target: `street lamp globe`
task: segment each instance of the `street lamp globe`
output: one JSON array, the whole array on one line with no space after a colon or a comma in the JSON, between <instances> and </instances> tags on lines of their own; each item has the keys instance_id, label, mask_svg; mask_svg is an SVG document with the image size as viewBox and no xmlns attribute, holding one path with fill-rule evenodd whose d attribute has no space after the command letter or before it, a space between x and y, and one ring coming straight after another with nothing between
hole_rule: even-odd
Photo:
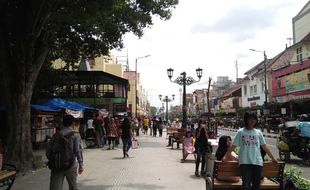
<instances>
[{"instance_id":1,"label":"street lamp globe","mask_svg":"<svg viewBox=\"0 0 310 190\"><path fill-rule=\"evenodd\" d=\"M203 69L200 68L196 69L196 73L198 78L200 79L202 76L202 70Z\"/></svg>"},{"instance_id":2,"label":"street lamp globe","mask_svg":"<svg viewBox=\"0 0 310 190\"><path fill-rule=\"evenodd\" d=\"M169 79L171 79L173 75L173 71L175 71L171 68L170 68L166 70L168 71L167 72Z\"/></svg>"}]
</instances>

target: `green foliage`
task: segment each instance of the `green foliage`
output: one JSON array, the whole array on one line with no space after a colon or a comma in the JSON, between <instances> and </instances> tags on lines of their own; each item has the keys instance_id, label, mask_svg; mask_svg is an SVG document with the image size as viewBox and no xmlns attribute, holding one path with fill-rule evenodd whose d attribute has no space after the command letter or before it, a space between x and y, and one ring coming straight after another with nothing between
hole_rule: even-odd
<instances>
[{"instance_id":1,"label":"green foliage","mask_svg":"<svg viewBox=\"0 0 310 190\"><path fill-rule=\"evenodd\" d=\"M157 108L153 106L150 107L150 112L152 113L150 113L152 117L156 116Z\"/></svg>"},{"instance_id":2,"label":"green foliage","mask_svg":"<svg viewBox=\"0 0 310 190\"><path fill-rule=\"evenodd\" d=\"M225 116L226 114L226 113L222 111L219 111L215 113L215 116L218 117Z\"/></svg>"},{"instance_id":3,"label":"green foliage","mask_svg":"<svg viewBox=\"0 0 310 190\"><path fill-rule=\"evenodd\" d=\"M309 180L305 178L301 177L302 171L303 170L298 169L295 167L291 167L286 170L285 169L284 176L284 180L286 180L291 179L297 186L299 188L302 190L310 189L310 180Z\"/></svg>"},{"instance_id":4,"label":"green foliage","mask_svg":"<svg viewBox=\"0 0 310 190\"><path fill-rule=\"evenodd\" d=\"M153 24L152 19L153 14L164 20L171 18L171 9L179 2L176 0L159 0L154 1L148 0L139 0L135 1L127 0L119 0L111 1L93 0L89 1L77 0L73 2L70 0L64 0L66 1L61 1L52 13L50 18L49 23L46 27L54 32L51 36L53 46L52 57L53 60L59 58L68 63L76 62L81 57L86 58L90 56L94 57L100 55L106 55L110 49L123 47L122 37L126 32L131 32L140 37L143 35L143 30L145 27L149 27Z\"/></svg>"}]
</instances>

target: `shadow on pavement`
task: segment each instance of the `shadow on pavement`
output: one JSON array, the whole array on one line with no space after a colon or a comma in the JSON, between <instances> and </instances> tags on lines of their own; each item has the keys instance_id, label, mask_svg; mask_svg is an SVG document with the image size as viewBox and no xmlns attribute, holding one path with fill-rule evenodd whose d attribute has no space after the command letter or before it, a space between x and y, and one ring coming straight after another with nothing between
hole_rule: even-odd
<instances>
[{"instance_id":1,"label":"shadow on pavement","mask_svg":"<svg viewBox=\"0 0 310 190\"><path fill-rule=\"evenodd\" d=\"M125 160L135 158L133 157L129 157L131 156L125 158L121 157L115 157L111 159L113 160Z\"/></svg>"},{"instance_id":2,"label":"shadow on pavement","mask_svg":"<svg viewBox=\"0 0 310 190\"><path fill-rule=\"evenodd\" d=\"M190 164L195 163L195 160L189 159L190 160L186 160L182 161L183 160L179 161L183 164L185 164L192 163Z\"/></svg>"},{"instance_id":3,"label":"shadow on pavement","mask_svg":"<svg viewBox=\"0 0 310 190\"><path fill-rule=\"evenodd\" d=\"M145 189L149 190L162 189L166 188L163 186L156 185L152 184L138 183L132 184L134 183L129 183L131 184L124 184L124 189L126 189L126 187L134 189L143 190L147 190Z\"/></svg>"},{"instance_id":4,"label":"shadow on pavement","mask_svg":"<svg viewBox=\"0 0 310 190\"><path fill-rule=\"evenodd\" d=\"M162 144L158 142L143 142L139 141L139 148L157 148L162 146Z\"/></svg>"},{"instance_id":5,"label":"shadow on pavement","mask_svg":"<svg viewBox=\"0 0 310 190\"><path fill-rule=\"evenodd\" d=\"M128 189L143 190L147 190L163 189L166 187L153 184L139 183L131 183L119 185L114 185L116 186L110 185L86 185L86 183L88 183L93 180L79 180L78 182L78 186L80 190L99 190L116 189Z\"/></svg>"},{"instance_id":6,"label":"shadow on pavement","mask_svg":"<svg viewBox=\"0 0 310 190\"><path fill-rule=\"evenodd\" d=\"M310 167L310 163L300 159L292 159L289 161L285 163L295 165L297 166L302 167Z\"/></svg>"},{"instance_id":7,"label":"shadow on pavement","mask_svg":"<svg viewBox=\"0 0 310 190\"><path fill-rule=\"evenodd\" d=\"M190 177L191 179L200 180L204 177L200 176L197 177L196 175L195 175L194 174L190 175Z\"/></svg>"}]
</instances>

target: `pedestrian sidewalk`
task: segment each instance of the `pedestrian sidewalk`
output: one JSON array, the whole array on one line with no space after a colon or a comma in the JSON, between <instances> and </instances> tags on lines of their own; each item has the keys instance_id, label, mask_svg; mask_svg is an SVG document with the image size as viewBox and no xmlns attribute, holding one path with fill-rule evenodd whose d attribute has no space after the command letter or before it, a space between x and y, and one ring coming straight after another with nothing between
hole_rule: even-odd
<instances>
[{"instance_id":1,"label":"pedestrian sidewalk","mask_svg":"<svg viewBox=\"0 0 310 190\"><path fill-rule=\"evenodd\" d=\"M84 160L85 170L83 174L78 176L78 186L79 190L129 190L133 189L142 190L153 190L157 189L166 190L180 189L185 190L198 189L205 189L205 182L204 178L198 178L194 175L195 165L193 156L191 154L186 162L181 163L181 157L182 151L165 147L167 146L167 140L164 133L163 137L153 137L145 135L138 137L140 148L129 150L129 158L123 158L121 146L116 150L99 149L84 149ZM50 172L48 168L43 168L36 171L30 172L23 176L18 176L11 190L49 190L49 180ZM66 181L63 189L68 189Z\"/></svg>"},{"instance_id":2,"label":"pedestrian sidewalk","mask_svg":"<svg viewBox=\"0 0 310 190\"><path fill-rule=\"evenodd\" d=\"M279 134L269 133L265 131L263 133L264 137L273 138L278 138ZM235 129L223 127L218 127L218 129L228 131L237 132L238 129Z\"/></svg>"}]
</instances>

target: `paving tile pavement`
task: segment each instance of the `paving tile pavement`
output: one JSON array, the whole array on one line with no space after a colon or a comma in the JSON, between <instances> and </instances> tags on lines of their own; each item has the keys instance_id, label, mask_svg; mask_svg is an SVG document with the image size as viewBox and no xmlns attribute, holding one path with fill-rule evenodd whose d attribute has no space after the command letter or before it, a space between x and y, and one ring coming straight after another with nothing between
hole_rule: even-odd
<instances>
[{"instance_id":1,"label":"paving tile pavement","mask_svg":"<svg viewBox=\"0 0 310 190\"><path fill-rule=\"evenodd\" d=\"M193 155L189 155L188 161L184 163L180 162L182 151L173 149L166 148L167 140L165 137L152 137L145 135L138 137L140 145L139 149L131 149L129 153L129 158L123 159L121 147L116 150L97 149L84 149L85 170L83 174L78 176L78 184L79 190L131 190L135 189L140 190L168 190L180 189L189 190L193 189L197 190L201 189L205 189L205 180L202 178L197 178L194 174L194 169L195 165ZM25 174L27 175L17 177L12 190L20 190L24 189L31 190L47 190L49 186L49 169L45 168ZM68 189L66 181L63 189Z\"/></svg>"}]
</instances>

